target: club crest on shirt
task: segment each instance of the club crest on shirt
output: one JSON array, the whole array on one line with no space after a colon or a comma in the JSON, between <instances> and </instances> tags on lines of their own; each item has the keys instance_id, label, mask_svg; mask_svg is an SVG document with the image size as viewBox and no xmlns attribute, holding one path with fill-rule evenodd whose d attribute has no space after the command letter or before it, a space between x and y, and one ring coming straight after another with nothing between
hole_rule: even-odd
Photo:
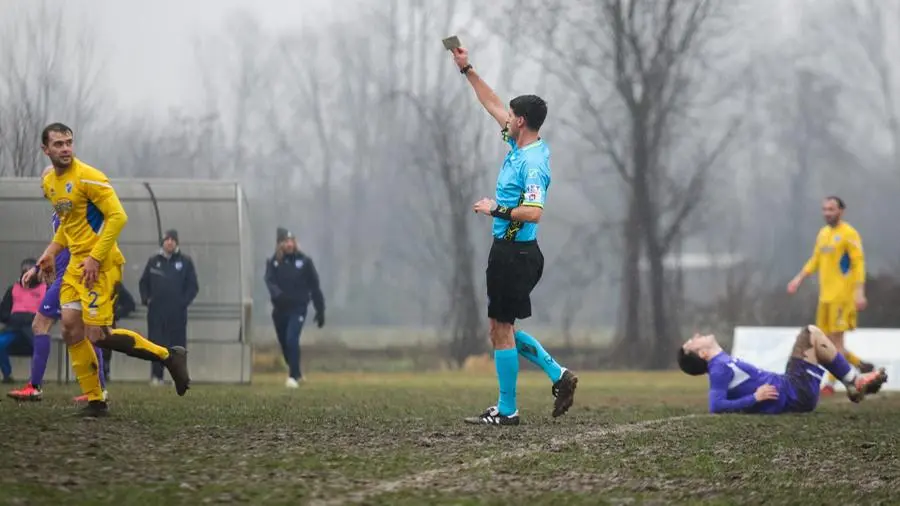
<instances>
[{"instance_id":1,"label":"club crest on shirt","mask_svg":"<svg viewBox=\"0 0 900 506\"><path fill-rule=\"evenodd\" d=\"M836 243L840 241L840 235L836 235L833 237L833 241Z\"/></svg>"},{"instance_id":2,"label":"club crest on shirt","mask_svg":"<svg viewBox=\"0 0 900 506\"><path fill-rule=\"evenodd\" d=\"M73 186L72 182L67 182L65 185L65 189L67 193L72 193L73 187Z\"/></svg>"},{"instance_id":3,"label":"club crest on shirt","mask_svg":"<svg viewBox=\"0 0 900 506\"><path fill-rule=\"evenodd\" d=\"M298 258L295 262L295 267L298 269L302 268L302 267L304 264L303 260L299 259Z\"/></svg>"},{"instance_id":4,"label":"club crest on shirt","mask_svg":"<svg viewBox=\"0 0 900 506\"><path fill-rule=\"evenodd\" d=\"M174 265L175 269L179 271L182 270L183 266L183 264L181 261L177 261Z\"/></svg>"},{"instance_id":5,"label":"club crest on shirt","mask_svg":"<svg viewBox=\"0 0 900 506\"><path fill-rule=\"evenodd\" d=\"M58 199L54 205L54 208L57 214L62 218L68 215L72 211L73 207L73 202L68 199Z\"/></svg>"}]
</instances>

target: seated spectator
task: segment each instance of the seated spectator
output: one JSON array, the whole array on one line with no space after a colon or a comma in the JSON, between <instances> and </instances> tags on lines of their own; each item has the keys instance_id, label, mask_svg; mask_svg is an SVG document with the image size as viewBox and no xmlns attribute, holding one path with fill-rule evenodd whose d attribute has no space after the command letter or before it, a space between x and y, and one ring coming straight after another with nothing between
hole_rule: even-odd
<instances>
[{"instance_id":1,"label":"seated spectator","mask_svg":"<svg viewBox=\"0 0 900 506\"><path fill-rule=\"evenodd\" d=\"M19 280L8 288L0 304L0 320L5 326L0 333L0 374L2 374L2 383L13 383L11 364L9 358L9 354L30 356L32 352L32 345L31 326L48 286L35 278L35 282L28 286L22 284L21 275L35 267L36 261L30 258L22 262Z\"/></svg>"}]
</instances>

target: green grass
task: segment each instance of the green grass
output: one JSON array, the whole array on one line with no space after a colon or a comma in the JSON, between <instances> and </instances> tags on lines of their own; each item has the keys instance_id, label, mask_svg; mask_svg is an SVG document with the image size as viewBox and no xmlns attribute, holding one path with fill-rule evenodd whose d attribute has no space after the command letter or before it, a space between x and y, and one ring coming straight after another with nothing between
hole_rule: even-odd
<instances>
[{"instance_id":1,"label":"green grass","mask_svg":"<svg viewBox=\"0 0 900 506\"><path fill-rule=\"evenodd\" d=\"M897 417L900 397L881 394L856 407L843 399L826 400L815 414L800 416L706 416L705 381L675 373L583 373L575 407L567 416L552 420L549 381L535 372L520 378L519 402L524 424L513 428L472 427L461 424L460 417L477 413L496 398L495 380L488 374L433 373L429 374L319 374L294 392L283 389L280 376L258 376L255 386L197 386L181 399L170 389L155 389L142 385L112 384L111 417L94 422L73 417L73 387L48 386L42 403L18 404L6 398L0 405L0 504L131 504L172 506L182 504L343 504L353 502L392 505L447 504L886 504L900 501ZM638 424L673 417L677 420Z\"/></svg>"}]
</instances>

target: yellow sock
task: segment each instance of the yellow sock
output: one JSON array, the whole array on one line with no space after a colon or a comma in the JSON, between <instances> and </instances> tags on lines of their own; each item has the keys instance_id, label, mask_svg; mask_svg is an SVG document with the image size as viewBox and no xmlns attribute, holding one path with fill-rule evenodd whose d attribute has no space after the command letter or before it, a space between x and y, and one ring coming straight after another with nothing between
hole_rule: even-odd
<instances>
[{"instance_id":1,"label":"yellow sock","mask_svg":"<svg viewBox=\"0 0 900 506\"><path fill-rule=\"evenodd\" d=\"M88 401L99 401L103 400L102 391L100 380L98 359L93 347L88 339L85 338L73 345L68 346L72 369L75 373L83 394L87 395Z\"/></svg>"},{"instance_id":2,"label":"yellow sock","mask_svg":"<svg viewBox=\"0 0 900 506\"><path fill-rule=\"evenodd\" d=\"M111 329L109 334L104 341L108 348L127 354L127 355L151 361L165 361L169 356L169 350L153 343L138 333L127 329L118 328Z\"/></svg>"},{"instance_id":3,"label":"yellow sock","mask_svg":"<svg viewBox=\"0 0 900 506\"><path fill-rule=\"evenodd\" d=\"M851 351L845 349L843 354L847 361L852 365L857 368L859 368L862 362L860 358Z\"/></svg>"}]
</instances>

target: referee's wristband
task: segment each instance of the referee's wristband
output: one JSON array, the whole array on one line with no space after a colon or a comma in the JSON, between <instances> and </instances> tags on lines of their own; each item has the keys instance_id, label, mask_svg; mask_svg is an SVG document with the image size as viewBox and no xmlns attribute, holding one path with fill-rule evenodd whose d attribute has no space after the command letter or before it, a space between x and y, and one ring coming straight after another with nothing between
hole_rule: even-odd
<instances>
[{"instance_id":1,"label":"referee's wristband","mask_svg":"<svg viewBox=\"0 0 900 506\"><path fill-rule=\"evenodd\" d=\"M494 217L504 219L512 222L512 208L505 206L499 206L490 212L491 216Z\"/></svg>"}]
</instances>

